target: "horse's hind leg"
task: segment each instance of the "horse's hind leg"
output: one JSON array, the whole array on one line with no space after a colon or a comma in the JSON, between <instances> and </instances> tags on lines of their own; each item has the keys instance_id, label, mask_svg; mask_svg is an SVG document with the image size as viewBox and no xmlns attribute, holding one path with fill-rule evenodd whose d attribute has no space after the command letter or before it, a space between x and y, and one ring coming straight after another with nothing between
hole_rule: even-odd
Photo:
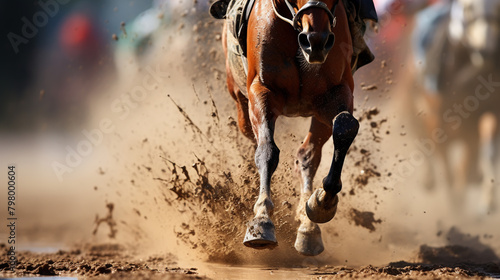
<instances>
[{"instance_id":1,"label":"horse's hind leg","mask_svg":"<svg viewBox=\"0 0 500 280\"><path fill-rule=\"evenodd\" d=\"M295 243L295 247L298 252L304 255L314 256L320 254L324 249L319 226L308 218L305 211L306 201L311 196L313 188L313 179L321 160L321 153L323 145L331 137L332 128L321 123L317 119L313 118L311 124L309 132L302 144L299 148L297 154L296 166L295 167L301 181L301 195L300 202L297 209L297 218L300 222Z\"/></svg>"},{"instance_id":2,"label":"horse's hind leg","mask_svg":"<svg viewBox=\"0 0 500 280\"><path fill-rule=\"evenodd\" d=\"M247 97L245 97L239 89L234 92L235 99L237 104L238 116L238 125L240 129L241 132L248 138L255 141L255 138L249 118L248 108L248 101Z\"/></svg>"},{"instance_id":3,"label":"horse's hind leg","mask_svg":"<svg viewBox=\"0 0 500 280\"><path fill-rule=\"evenodd\" d=\"M273 108L272 104L277 104L269 100L273 94L258 82L251 85L250 100L250 118L252 126L258 144L255 154L255 162L260 174L260 190L258 199L254 206L254 218L247 224L247 231L244 240L244 245L258 249L275 247L277 243L275 235L275 228L270 218L273 212L274 206L271 200L271 193L270 188L271 178L278 165L279 159L279 150L274 141L274 133L275 123L278 116L275 112L279 112L279 108Z\"/></svg>"},{"instance_id":4,"label":"horse's hind leg","mask_svg":"<svg viewBox=\"0 0 500 280\"><path fill-rule=\"evenodd\" d=\"M341 177L341 173L345 157L349 148L356 136L359 128L359 123L349 112L343 111L337 115L333 121L333 130L334 154L329 173L323 180L323 189L317 189L309 199L306 206L306 212L308 216L313 222L320 223L325 223L331 220L334 216L337 210L338 198L337 194L341 191L342 186Z\"/></svg>"},{"instance_id":5,"label":"horse's hind leg","mask_svg":"<svg viewBox=\"0 0 500 280\"><path fill-rule=\"evenodd\" d=\"M249 118L248 103L248 99L243 94L236 84L232 75L229 65L227 65L227 86L231 96L236 101L238 114L238 125L242 133L248 138L255 140L251 124Z\"/></svg>"}]
</instances>

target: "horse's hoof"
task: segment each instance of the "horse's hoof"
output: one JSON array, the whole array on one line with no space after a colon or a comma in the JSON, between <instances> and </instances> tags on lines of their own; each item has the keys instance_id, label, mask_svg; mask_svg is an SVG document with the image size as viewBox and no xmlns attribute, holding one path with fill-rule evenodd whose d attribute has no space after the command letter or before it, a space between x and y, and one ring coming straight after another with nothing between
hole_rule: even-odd
<instances>
[{"instance_id":1,"label":"horse's hoof","mask_svg":"<svg viewBox=\"0 0 500 280\"><path fill-rule=\"evenodd\" d=\"M294 247L300 254L307 256L314 256L318 255L324 251L324 247L321 235L321 231L318 225L311 222L307 225L301 224L298 230L296 239Z\"/></svg>"},{"instance_id":2,"label":"horse's hoof","mask_svg":"<svg viewBox=\"0 0 500 280\"><path fill-rule=\"evenodd\" d=\"M323 189L317 189L310 197L306 204L306 213L310 220L316 223L325 223L331 220L335 216L337 209L338 200L338 196L336 195L333 197L329 196Z\"/></svg>"},{"instance_id":3,"label":"horse's hoof","mask_svg":"<svg viewBox=\"0 0 500 280\"><path fill-rule=\"evenodd\" d=\"M275 226L269 218L255 218L247 224L247 231L243 243L245 246L250 247L256 249L272 249L277 246L277 241L275 235Z\"/></svg>"}]
</instances>

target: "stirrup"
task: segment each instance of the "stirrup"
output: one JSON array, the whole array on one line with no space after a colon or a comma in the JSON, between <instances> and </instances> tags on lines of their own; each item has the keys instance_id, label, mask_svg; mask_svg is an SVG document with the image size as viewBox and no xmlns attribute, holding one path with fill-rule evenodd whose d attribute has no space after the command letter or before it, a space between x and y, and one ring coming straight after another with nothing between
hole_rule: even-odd
<instances>
[{"instance_id":1,"label":"stirrup","mask_svg":"<svg viewBox=\"0 0 500 280\"><path fill-rule=\"evenodd\" d=\"M209 11L210 15L216 19L225 19L228 7L230 0L218 0L211 5Z\"/></svg>"}]
</instances>

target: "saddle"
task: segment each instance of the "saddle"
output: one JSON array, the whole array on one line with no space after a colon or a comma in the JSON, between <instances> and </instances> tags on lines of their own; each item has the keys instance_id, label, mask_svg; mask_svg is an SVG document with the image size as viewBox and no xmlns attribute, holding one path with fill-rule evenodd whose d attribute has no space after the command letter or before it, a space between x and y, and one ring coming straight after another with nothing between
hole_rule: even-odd
<instances>
[{"instance_id":1,"label":"saddle","mask_svg":"<svg viewBox=\"0 0 500 280\"><path fill-rule=\"evenodd\" d=\"M242 55L246 58L246 48L247 26L251 11L252 11L255 0L219 0L211 5L210 9L210 13L214 18L219 19L226 19L231 20L228 22L229 26L229 30L232 36L237 39L238 45L236 46L237 50L237 54Z\"/></svg>"},{"instance_id":2,"label":"saddle","mask_svg":"<svg viewBox=\"0 0 500 280\"><path fill-rule=\"evenodd\" d=\"M346 9L353 46L353 54L351 67L354 73L357 69L373 61L375 57L367 45L363 37L366 31L366 20L378 22L377 14L374 5L373 0L342 0ZM247 55L246 41L248 20L255 2L255 0L218 0L211 5L210 10L211 16L217 19L224 19L228 20L230 35L237 40L236 54L246 57Z\"/></svg>"}]
</instances>

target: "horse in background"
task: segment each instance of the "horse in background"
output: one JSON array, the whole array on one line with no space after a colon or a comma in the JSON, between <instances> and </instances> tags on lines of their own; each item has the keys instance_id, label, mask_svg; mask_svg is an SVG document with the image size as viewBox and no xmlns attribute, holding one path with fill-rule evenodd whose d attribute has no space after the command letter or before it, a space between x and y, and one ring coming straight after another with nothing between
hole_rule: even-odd
<instances>
[{"instance_id":1,"label":"horse in background","mask_svg":"<svg viewBox=\"0 0 500 280\"><path fill-rule=\"evenodd\" d=\"M228 8L228 13L219 13L220 18L226 18L222 39L226 59L227 87L237 106L239 128L244 135L256 142L255 160L260 176L259 196L254 206L254 217L248 224L244 242L246 246L258 249L275 247L277 243L272 217L274 207L271 196L271 178L278 165L280 152L274 140L275 125L278 116L295 117L311 117L310 131L297 151L296 166L301 182L301 198L297 217L300 221L295 247L299 253L306 255L319 255L324 249L318 224L328 222L334 217L339 199L337 194L342 190L341 172L346 154L358 131L359 123L353 116L353 72L358 68L372 61L373 57L363 39L365 27L364 19L377 20L372 0L360 0L356 1L338 0L309 1L305 0L253 0L243 38L234 34L234 24L242 20L232 20L231 11L238 10L235 17L239 19L249 10L245 0L221 0L213 4L211 11ZM333 136L334 154L329 173L323 180L323 187L314 191L313 180L321 159L322 146Z\"/></svg>"},{"instance_id":2,"label":"horse in background","mask_svg":"<svg viewBox=\"0 0 500 280\"><path fill-rule=\"evenodd\" d=\"M500 0L456 0L454 1L442 1L424 10L417 16L413 39L417 76L422 87L413 94L413 103L420 107L416 110L424 113L424 137L435 145L435 151L428 161L428 186L432 188L436 184L437 172L436 159L443 163L446 181L452 189L455 205L462 210L467 186L478 182L482 188L480 210L485 213L495 209L495 189L499 159L499 138L498 123L500 115L500 95L497 91L500 87ZM461 149L457 148L456 143L461 143ZM452 157L460 154L459 159Z\"/></svg>"}]
</instances>

